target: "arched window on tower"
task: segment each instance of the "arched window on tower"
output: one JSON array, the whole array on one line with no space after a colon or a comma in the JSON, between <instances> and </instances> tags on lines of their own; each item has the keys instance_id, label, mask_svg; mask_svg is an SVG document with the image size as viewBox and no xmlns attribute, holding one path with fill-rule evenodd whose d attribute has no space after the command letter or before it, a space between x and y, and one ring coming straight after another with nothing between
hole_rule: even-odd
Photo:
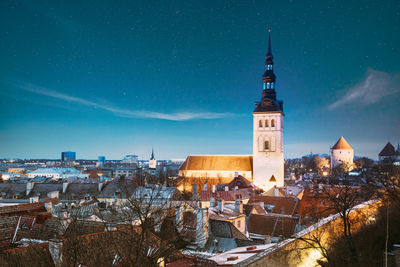
<instances>
[{"instance_id":1,"label":"arched window on tower","mask_svg":"<svg viewBox=\"0 0 400 267\"><path fill-rule=\"evenodd\" d=\"M263 88L265 91L266 87L266 83L263 83Z\"/></svg>"},{"instance_id":2,"label":"arched window on tower","mask_svg":"<svg viewBox=\"0 0 400 267\"><path fill-rule=\"evenodd\" d=\"M275 120L273 118L271 121L271 127L275 127Z\"/></svg>"},{"instance_id":3,"label":"arched window on tower","mask_svg":"<svg viewBox=\"0 0 400 267\"><path fill-rule=\"evenodd\" d=\"M263 127L262 120L259 120L259 127Z\"/></svg>"},{"instance_id":4,"label":"arched window on tower","mask_svg":"<svg viewBox=\"0 0 400 267\"><path fill-rule=\"evenodd\" d=\"M274 87L274 82L272 82L271 85L271 89L275 88Z\"/></svg>"},{"instance_id":5,"label":"arched window on tower","mask_svg":"<svg viewBox=\"0 0 400 267\"><path fill-rule=\"evenodd\" d=\"M270 82L267 82L267 89L270 89Z\"/></svg>"},{"instance_id":6,"label":"arched window on tower","mask_svg":"<svg viewBox=\"0 0 400 267\"><path fill-rule=\"evenodd\" d=\"M270 148L269 141L267 140L265 141L264 142L264 150L269 150Z\"/></svg>"},{"instance_id":7,"label":"arched window on tower","mask_svg":"<svg viewBox=\"0 0 400 267\"><path fill-rule=\"evenodd\" d=\"M265 127L268 127L269 123L268 124L268 120L265 120Z\"/></svg>"}]
</instances>

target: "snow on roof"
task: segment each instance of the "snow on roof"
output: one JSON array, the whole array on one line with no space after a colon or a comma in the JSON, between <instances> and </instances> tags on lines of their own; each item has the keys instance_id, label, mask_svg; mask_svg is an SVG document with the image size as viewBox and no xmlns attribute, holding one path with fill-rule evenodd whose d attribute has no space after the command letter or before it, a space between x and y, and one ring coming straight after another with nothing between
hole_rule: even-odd
<instances>
[{"instance_id":1,"label":"snow on roof","mask_svg":"<svg viewBox=\"0 0 400 267\"><path fill-rule=\"evenodd\" d=\"M80 171L74 168L39 168L34 171L31 172L31 174L65 174L80 173Z\"/></svg>"},{"instance_id":2,"label":"snow on roof","mask_svg":"<svg viewBox=\"0 0 400 267\"><path fill-rule=\"evenodd\" d=\"M265 250L272 246L276 245L274 244L262 244L264 245L248 246L242 247L238 247L217 255L210 258L209 259L215 262L219 265L223 265L227 264L231 265L242 262L242 261L247 259L255 255L260 252Z\"/></svg>"}]
</instances>

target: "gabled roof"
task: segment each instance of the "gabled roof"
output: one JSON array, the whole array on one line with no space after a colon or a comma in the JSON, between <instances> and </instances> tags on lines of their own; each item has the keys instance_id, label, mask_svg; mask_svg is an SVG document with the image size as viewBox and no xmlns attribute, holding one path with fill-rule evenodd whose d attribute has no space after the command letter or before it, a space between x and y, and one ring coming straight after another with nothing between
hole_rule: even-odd
<instances>
[{"instance_id":1,"label":"gabled roof","mask_svg":"<svg viewBox=\"0 0 400 267\"><path fill-rule=\"evenodd\" d=\"M388 142L379 154L380 157L384 157L395 156L397 154L393 145L389 142Z\"/></svg>"},{"instance_id":2,"label":"gabled roof","mask_svg":"<svg viewBox=\"0 0 400 267\"><path fill-rule=\"evenodd\" d=\"M272 212L272 213L279 214L293 215L297 206L297 203L295 199L291 197L285 197L263 196L255 196L250 198L250 199L247 204L257 203L259 206L259 202L264 202L264 205L268 204L269 205L273 205Z\"/></svg>"},{"instance_id":3,"label":"gabled roof","mask_svg":"<svg viewBox=\"0 0 400 267\"><path fill-rule=\"evenodd\" d=\"M249 155L206 155L204 156L188 156L184 162L179 169L183 171L186 170L213 171L252 171L253 163L253 157Z\"/></svg>"},{"instance_id":4,"label":"gabled roof","mask_svg":"<svg viewBox=\"0 0 400 267\"><path fill-rule=\"evenodd\" d=\"M247 188L253 187L253 186L250 181L243 177L243 176L240 175L236 177L229 183L228 184L229 189L234 189L237 185L238 189Z\"/></svg>"},{"instance_id":5,"label":"gabled roof","mask_svg":"<svg viewBox=\"0 0 400 267\"><path fill-rule=\"evenodd\" d=\"M214 237L234 238L239 239L246 240L250 240L241 232L231 223L227 221L223 221L211 219L210 220L211 231Z\"/></svg>"},{"instance_id":6,"label":"gabled roof","mask_svg":"<svg viewBox=\"0 0 400 267\"><path fill-rule=\"evenodd\" d=\"M222 200L231 202L236 200L237 199L235 196L234 191L217 191L213 193L212 191L200 191L199 194L200 201L210 201L211 196L212 197L215 199L220 199Z\"/></svg>"},{"instance_id":7,"label":"gabled roof","mask_svg":"<svg viewBox=\"0 0 400 267\"><path fill-rule=\"evenodd\" d=\"M248 224L249 233L252 233L272 236L279 237L277 236L291 237L294 233L295 228L297 224L298 219L295 219L291 217L272 216L251 214L249 219Z\"/></svg>"},{"instance_id":8,"label":"gabled roof","mask_svg":"<svg viewBox=\"0 0 400 267\"><path fill-rule=\"evenodd\" d=\"M331 149L335 149L340 150L344 149L349 150L353 150L353 149L350 145L344 138L342 135L339 139Z\"/></svg>"},{"instance_id":9,"label":"gabled roof","mask_svg":"<svg viewBox=\"0 0 400 267\"><path fill-rule=\"evenodd\" d=\"M252 204L243 204L243 209L244 213L246 216L250 216L250 214L267 214L267 213L264 208L259 205L260 204L254 203Z\"/></svg>"}]
</instances>

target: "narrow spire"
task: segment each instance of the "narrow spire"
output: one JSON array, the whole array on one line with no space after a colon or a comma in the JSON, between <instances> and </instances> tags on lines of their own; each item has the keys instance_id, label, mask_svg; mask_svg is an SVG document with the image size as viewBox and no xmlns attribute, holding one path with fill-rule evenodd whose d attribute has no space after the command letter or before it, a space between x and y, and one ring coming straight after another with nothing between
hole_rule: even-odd
<instances>
[{"instance_id":1,"label":"narrow spire","mask_svg":"<svg viewBox=\"0 0 400 267\"><path fill-rule=\"evenodd\" d=\"M267 55L271 55L272 54L271 49L271 33L270 35L271 31L271 28L269 28L268 31L268 51Z\"/></svg>"},{"instance_id":2,"label":"narrow spire","mask_svg":"<svg viewBox=\"0 0 400 267\"><path fill-rule=\"evenodd\" d=\"M152 152L150 160L151 158L151 160L155 159L154 154L154 149L152 147Z\"/></svg>"}]
</instances>

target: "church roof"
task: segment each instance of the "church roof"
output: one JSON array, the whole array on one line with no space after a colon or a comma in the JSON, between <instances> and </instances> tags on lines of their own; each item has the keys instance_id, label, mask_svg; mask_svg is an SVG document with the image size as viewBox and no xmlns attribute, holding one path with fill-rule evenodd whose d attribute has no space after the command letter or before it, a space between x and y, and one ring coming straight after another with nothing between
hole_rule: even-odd
<instances>
[{"instance_id":1,"label":"church roof","mask_svg":"<svg viewBox=\"0 0 400 267\"><path fill-rule=\"evenodd\" d=\"M341 136L334 146L330 149L335 149L339 150L342 149L353 150L353 149L350 145L344 138L345 137Z\"/></svg>"},{"instance_id":2,"label":"church roof","mask_svg":"<svg viewBox=\"0 0 400 267\"><path fill-rule=\"evenodd\" d=\"M394 146L389 142L388 142L379 154L380 157L391 156L395 156L396 154L396 152Z\"/></svg>"},{"instance_id":3,"label":"church roof","mask_svg":"<svg viewBox=\"0 0 400 267\"><path fill-rule=\"evenodd\" d=\"M180 167L179 170L193 170L216 171L252 171L253 163L253 156L247 155L208 155L206 156L188 156L185 161Z\"/></svg>"},{"instance_id":4,"label":"church roof","mask_svg":"<svg viewBox=\"0 0 400 267\"><path fill-rule=\"evenodd\" d=\"M283 102L272 98L264 98L261 102L257 102L255 108L253 112L268 112L275 111L282 112L283 110Z\"/></svg>"}]
</instances>

